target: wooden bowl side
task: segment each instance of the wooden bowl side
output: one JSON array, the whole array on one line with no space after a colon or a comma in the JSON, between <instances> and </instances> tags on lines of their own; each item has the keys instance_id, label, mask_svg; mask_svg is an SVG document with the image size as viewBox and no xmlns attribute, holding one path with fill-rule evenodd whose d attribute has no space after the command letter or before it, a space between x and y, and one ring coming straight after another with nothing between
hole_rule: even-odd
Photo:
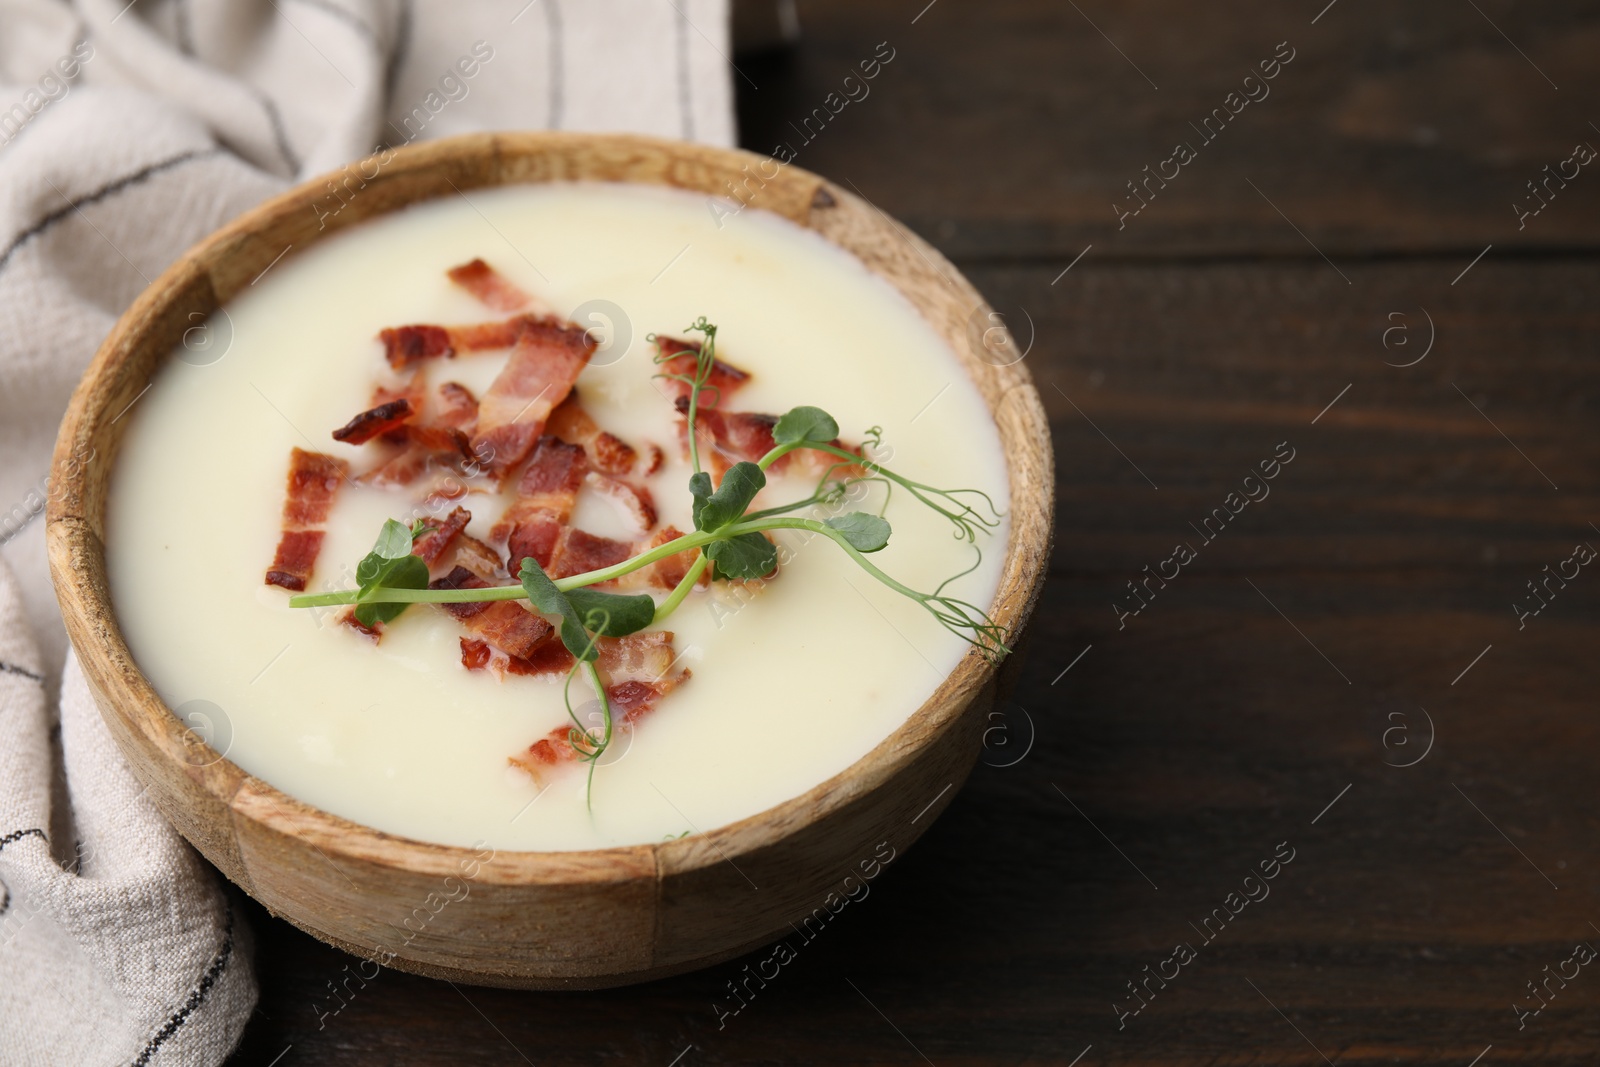
<instances>
[{"instance_id":1,"label":"wooden bowl side","mask_svg":"<svg viewBox=\"0 0 1600 1067\"><path fill-rule=\"evenodd\" d=\"M1011 538L993 616L1016 635L1036 599L1049 547L1053 477L1044 410L1022 366L994 367L970 343L969 322L989 307L943 257L871 206L811 174L753 154L626 136L526 133L471 136L384 153L289 192L241 217L187 253L146 290L112 330L74 396L56 445L47 532L52 572L70 636L111 733L163 812L225 874L272 910L318 936L383 964L454 979L533 988L616 985L690 969L767 942L816 909L883 841L899 852L930 824L972 768L993 689L994 666L971 654L908 722L844 773L769 811L695 837L654 845L567 853L497 852L428 844L372 830L303 804L206 749L162 702L134 662L117 626L105 572L105 503L126 412L188 331L289 250L407 204L494 185L577 179L662 184L743 200L808 226L855 255L902 291L956 350L999 425L1011 471Z\"/></svg>"}]
</instances>

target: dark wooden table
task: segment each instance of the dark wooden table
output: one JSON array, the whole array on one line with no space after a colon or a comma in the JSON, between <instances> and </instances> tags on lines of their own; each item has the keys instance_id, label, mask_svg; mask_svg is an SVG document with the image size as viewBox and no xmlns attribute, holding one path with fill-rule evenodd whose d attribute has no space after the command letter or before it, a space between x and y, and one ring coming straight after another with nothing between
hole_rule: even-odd
<instances>
[{"instance_id":1,"label":"dark wooden table","mask_svg":"<svg viewBox=\"0 0 1600 1067\"><path fill-rule=\"evenodd\" d=\"M236 1064L1063 1064L1593 1064L1600 1056L1600 968L1578 962L1600 944L1597 671L1600 569L1571 561L1579 544L1600 545L1600 167L1567 163L1579 143L1600 145L1600 12L1576 3L1230 3L919 0L875 4L802 3L805 40L791 56L738 56L742 142L761 151L789 142L800 164L854 188L940 246L1009 317L1052 417L1059 476L1055 556L1018 687L971 781L936 827L722 1030L713 1007L746 960L637 989L556 996L461 987L386 971L325 1020L314 1010L349 959L251 907L264 995ZM886 40L895 58L806 144L793 128ZM1211 539L1196 529L1284 442L1295 458ZM1196 557L1143 604L1128 589L1183 542ZM1211 141L1192 126L1246 89L1256 95ZM1145 167L1175 175L1119 223ZM1262 60L1293 51L1271 82L1243 82ZM1245 880L1276 853L1293 857L1270 882ZM1164 164L1180 140L1195 149L1187 164Z\"/></svg>"}]
</instances>

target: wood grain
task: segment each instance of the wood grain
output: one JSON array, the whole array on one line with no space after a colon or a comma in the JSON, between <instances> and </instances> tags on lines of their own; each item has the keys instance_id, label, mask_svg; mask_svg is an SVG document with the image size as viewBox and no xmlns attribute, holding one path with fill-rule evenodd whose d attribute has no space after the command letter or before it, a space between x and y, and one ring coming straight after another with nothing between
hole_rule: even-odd
<instances>
[{"instance_id":1,"label":"wood grain","mask_svg":"<svg viewBox=\"0 0 1600 1067\"><path fill-rule=\"evenodd\" d=\"M1312 24L1328 1L1289 5L1252 0L1220 10L1162 0L1060 4L1013 0L966 4L941 0L912 24L919 5L815 0L801 5L806 42L792 57L739 63L760 90L743 93L742 137L751 148L794 147L798 162L879 203L966 265L976 258L1048 258L1060 270L1089 243L1097 254L1144 258L1179 256L1303 256L1311 251L1278 208L1328 255L1392 255L1451 248L1470 257L1483 248L1593 249L1600 240L1600 220L1573 203L1599 180L1585 172L1521 230L1511 204L1581 140L1600 146L1589 103L1600 89L1600 14L1573 1L1526 9L1497 0L1435 5L1400 5L1341 0ZM1214 141L1203 144L1193 128L1286 40L1296 56ZM1113 207L1182 140L1194 142L1199 156L1122 229ZM819 129L802 124L833 92L848 101L843 81L882 41L896 52L891 62Z\"/></svg>"}]
</instances>

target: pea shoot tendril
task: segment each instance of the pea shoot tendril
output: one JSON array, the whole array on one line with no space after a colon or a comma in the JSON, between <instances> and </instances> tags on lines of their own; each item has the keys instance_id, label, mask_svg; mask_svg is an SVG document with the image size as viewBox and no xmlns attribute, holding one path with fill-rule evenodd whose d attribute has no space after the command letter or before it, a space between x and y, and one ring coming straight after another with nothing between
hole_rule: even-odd
<instances>
[{"instance_id":1,"label":"pea shoot tendril","mask_svg":"<svg viewBox=\"0 0 1600 1067\"><path fill-rule=\"evenodd\" d=\"M796 407L778 419L773 429L774 446L756 462L740 461L727 468L717 484L703 468L698 423L703 396L709 404L719 393L712 382L718 328L701 317L685 330L703 335L692 374L663 370L657 377L681 383L687 390L687 435L694 530L614 565L552 580L531 556L522 560L516 585L429 589L427 565L411 553L415 539L431 531L423 521L410 527L391 519L384 524L372 552L357 565L357 589L294 595L289 602L295 609L353 604L357 621L366 626L393 621L412 603L456 603L527 599L532 610L559 622L559 637L574 659L562 692L571 723L567 739L580 759L588 763L591 801L594 768L614 740L613 716L597 663L600 637L622 637L666 620L683 602L709 568L715 580L758 580L771 574L777 565L777 548L768 531L798 530L830 539L873 579L922 606L939 624L993 662L1009 654L1004 630L981 606L944 592L952 583L973 572L983 560L978 538L999 529L1002 518L991 497L977 489L941 489L899 474L872 458L882 450L882 428L871 426L858 453L838 445L839 426L827 412L815 407ZM896 581L867 558L887 546L892 529L883 515L896 488L951 523L953 536L974 546L974 563L928 593ZM767 484L766 472L781 458L801 448L835 457L809 496L782 505L753 510L749 506ZM683 551L696 551L695 561L675 588L658 604L650 594L623 595L590 589ZM793 514L819 506L836 513L872 485L885 487L878 513L847 510L822 520ZM596 694L600 722L585 723L571 704L571 683L580 671ZM655 337L658 367L692 350L667 352Z\"/></svg>"}]
</instances>

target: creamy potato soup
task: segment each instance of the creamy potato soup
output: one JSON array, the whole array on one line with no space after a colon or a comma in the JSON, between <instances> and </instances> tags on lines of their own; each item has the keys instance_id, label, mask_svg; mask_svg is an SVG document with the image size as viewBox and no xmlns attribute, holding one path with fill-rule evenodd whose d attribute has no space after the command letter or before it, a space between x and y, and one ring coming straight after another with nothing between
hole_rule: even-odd
<instances>
[{"instance_id":1,"label":"creamy potato soup","mask_svg":"<svg viewBox=\"0 0 1600 1067\"><path fill-rule=\"evenodd\" d=\"M944 592L986 608L994 595L1009 533L1003 517L968 543L946 518L877 478L859 456L928 486L984 490L1004 512L1009 490L997 429L952 352L893 288L822 238L764 211L711 211L704 196L648 187L579 183L478 190L396 212L287 254L190 335L131 411L110 494L107 547L114 606L132 652L160 695L213 746L247 771L304 802L374 828L432 842L520 850L571 850L654 842L723 826L798 795L843 770L898 728L972 648L919 604L878 581L827 536L799 528L753 534L775 544L776 570L742 580L694 574L697 548L674 551L589 590L677 605L634 633L587 638L594 664L575 661L556 611L530 612L528 599L392 605L393 618L336 604L292 608L291 597L354 590L380 569L408 589L521 592L519 561L559 582L620 568L696 529L685 410L695 393L697 457L713 485L727 486L795 425L772 418L810 404L836 419L835 453L803 448L772 464L751 512L807 499L828 483L848 492L791 513L816 520L880 513L893 528L887 547L863 557L908 588L926 593L965 570ZM851 532L870 549L876 526ZM699 319L716 327L712 355Z\"/></svg>"}]
</instances>

